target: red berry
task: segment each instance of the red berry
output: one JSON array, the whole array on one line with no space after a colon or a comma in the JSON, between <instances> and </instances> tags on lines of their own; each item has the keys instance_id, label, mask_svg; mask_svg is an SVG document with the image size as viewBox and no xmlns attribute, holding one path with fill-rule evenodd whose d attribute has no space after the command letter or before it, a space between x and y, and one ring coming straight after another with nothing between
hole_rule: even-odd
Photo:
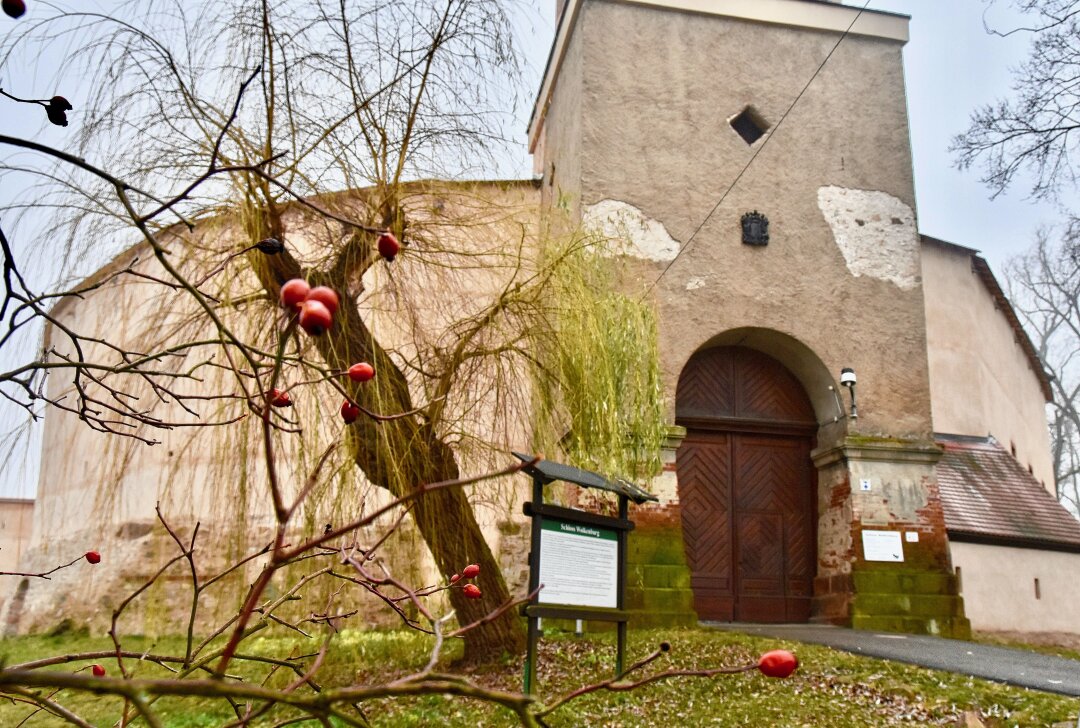
<instances>
[{"instance_id":1,"label":"red berry","mask_svg":"<svg viewBox=\"0 0 1080 728\"><path fill-rule=\"evenodd\" d=\"M68 123L66 112L72 110L73 108L69 101L63 96L53 96L45 107L47 116L50 122L56 125L66 127Z\"/></svg>"},{"instance_id":2,"label":"red berry","mask_svg":"<svg viewBox=\"0 0 1080 728\"><path fill-rule=\"evenodd\" d=\"M759 658L758 668L763 674L769 677L780 678L784 678L789 676L795 671L798 666L798 660L794 654L786 650L774 650L765 653Z\"/></svg>"},{"instance_id":3,"label":"red berry","mask_svg":"<svg viewBox=\"0 0 1080 728\"><path fill-rule=\"evenodd\" d=\"M291 279L284 284L281 289L281 305L288 309L299 309L300 305L304 302L311 289L307 282L302 279Z\"/></svg>"},{"instance_id":4,"label":"red berry","mask_svg":"<svg viewBox=\"0 0 1080 728\"><path fill-rule=\"evenodd\" d=\"M377 242L378 253L389 262L392 262L400 250L400 244L396 237L390 232L385 232L380 235Z\"/></svg>"},{"instance_id":5,"label":"red berry","mask_svg":"<svg viewBox=\"0 0 1080 728\"><path fill-rule=\"evenodd\" d=\"M479 599L482 595L481 590L474 584L466 584L463 588L463 592L466 597L472 599Z\"/></svg>"},{"instance_id":6,"label":"red berry","mask_svg":"<svg viewBox=\"0 0 1080 728\"><path fill-rule=\"evenodd\" d=\"M480 571L479 565L475 564L470 564L463 569L462 574L463 578L469 579L474 578L479 575Z\"/></svg>"},{"instance_id":7,"label":"red berry","mask_svg":"<svg viewBox=\"0 0 1080 728\"><path fill-rule=\"evenodd\" d=\"M278 239L273 237L269 237L255 243L254 247L266 255L276 255L282 253L285 248L284 243Z\"/></svg>"},{"instance_id":8,"label":"red berry","mask_svg":"<svg viewBox=\"0 0 1080 728\"><path fill-rule=\"evenodd\" d=\"M269 395L271 406L282 408L293 406L289 393L285 391L282 391L275 388L271 389Z\"/></svg>"},{"instance_id":9,"label":"red berry","mask_svg":"<svg viewBox=\"0 0 1080 728\"><path fill-rule=\"evenodd\" d=\"M20 18L25 12L25 5L23 0L2 0L2 9L7 15L13 18Z\"/></svg>"},{"instance_id":10,"label":"red berry","mask_svg":"<svg viewBox=\"0 0 1080 728\"><path fill-rule=\"evenodd\" d=\"M323 303L314 300L304 301L300 311L299 324L310 336L320 336L331 327L333 320L331 312Z\"/></svg>"},{"instance_id":11,"label":"red berry","mask_svg":"<svg viewBox=\"0 0 1080 728\"><path fill-rule=\"evenodd\" d=\"M96 564L100 562L101 558L99 552L95 551L89 551L84 554L85 559L92 564Z\"/></svg>"},{"instance_id":12,"label":"red berry","mask_svg":"<svg viewBox=\"0 0 1080 728\"><path fill-rule=\"evenodd\" d=\"M360 416L360 408L355 404L348 400L345 400L340 409L340 413L342 418L346 424L351 424Z\"/></svg>"},{"instance_id":13,"label":"red berry","mask_svg":"<svg viewBox=\"0 0 1080 728\"><path fill-rule=\"evenodd\" d=\"M335 315L339 307L340 300L338 294L331 288L324 286L318 286L311 289L306 298L306 301L318 301L324 305L329 311L332 317Z\"/></svg>"},{"instance_id":14,"label":"red berry","mask_svg":"<svg viewBox=\"0 0 1080 728\"><path fill-rule=\"evenodd\" d=\"M370 381L375 375L375 370L371 365L365 362L361 362L353 365L348 369L348 376L352 381L360 383Z\"/></svg>"},{"instance_id":15,"label":"red berry","mask_svg":"<svg viewBox=\"0 0 1080 728\"><path fill-rule=\"evenodd\" d=\"M102 665L98 664L93 664L91 668L92 674L96 677L104 677L106 674L106 670Z\"/></svg>"},{"instance_id":16,"label":"red berry","mask_svg":"<svg viewBox=\"0 0 1080 728\"><path fill-rule=\"evenodd\" d=\"M455 572L450 579L450 583L453 584L460 580L461 579L461 575L456 573Z\"/></svg>"}]
</instances>

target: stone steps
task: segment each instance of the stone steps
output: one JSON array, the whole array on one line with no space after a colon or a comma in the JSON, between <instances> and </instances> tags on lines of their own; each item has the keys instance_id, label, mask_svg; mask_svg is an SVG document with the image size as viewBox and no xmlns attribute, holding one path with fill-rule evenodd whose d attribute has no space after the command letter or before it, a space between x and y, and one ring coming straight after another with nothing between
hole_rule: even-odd
<instances>
[{"instance_id":1,"label":"stone steps","mask_svg":"<svg viewBox=\"0 0 1080 728\"><path fill-rule=\"evenodd\" d=\"M957 585L955 576L938 572L894 570L857 571L852 574L855 591L851 613L851 626L856 629L933 635L956 638L970 638L970 623L964 616L963 599L957 595Z\"/></svg>"}]
</instances>

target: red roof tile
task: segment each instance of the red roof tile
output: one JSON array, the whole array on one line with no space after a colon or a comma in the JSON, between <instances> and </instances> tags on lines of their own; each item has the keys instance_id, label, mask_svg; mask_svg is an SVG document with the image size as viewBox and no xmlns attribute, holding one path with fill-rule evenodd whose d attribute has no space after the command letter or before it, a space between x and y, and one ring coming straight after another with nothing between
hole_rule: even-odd
<instances>
[{"instance_id":1,"label":"red roof tile","mask_svg":"<svg viewBox=\"0 0 1080 728\"><path fill-rule=\"evenodd\" d=\"M1080 551L1080 522L1061 506L1015 458L992 439L937 435L938 441L945 451L937 466L937 475L948 535L956 540L980 540L1059 550Z\"/></svg>"}]
</instances>

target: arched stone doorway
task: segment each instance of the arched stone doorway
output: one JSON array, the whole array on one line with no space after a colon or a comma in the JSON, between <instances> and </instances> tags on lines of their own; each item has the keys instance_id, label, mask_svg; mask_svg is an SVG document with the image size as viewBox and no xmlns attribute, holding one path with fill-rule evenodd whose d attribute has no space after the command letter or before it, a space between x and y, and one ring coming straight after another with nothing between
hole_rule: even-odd
<instances>
[{"instance_id":1,"label":"arched stone doorway","mask_svg":"<svg viewBox=\"0 0 1080 728\"><path fill-rule=\"evenodd\" d=\"M812 405L799 381L778 361L758 351L740 346L720 346L699 351L690 358L680 375L676 396L676 422L688 429L677 455L678 488L684 540L698 615L701 620L765 622L804 622L809 620L816 564L816 472L810 459L817 424Z\"/></svg>"}]
</instances>

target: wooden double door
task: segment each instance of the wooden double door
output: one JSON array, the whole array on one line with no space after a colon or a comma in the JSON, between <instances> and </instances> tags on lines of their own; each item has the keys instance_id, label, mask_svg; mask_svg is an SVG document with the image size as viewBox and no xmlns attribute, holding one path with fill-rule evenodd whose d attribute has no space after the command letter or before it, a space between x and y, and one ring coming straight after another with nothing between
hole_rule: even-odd
<instances>
[{"instance_id":1,"label":"wooden double door","mask_svg":"<svg viewBox=\"0 0 1080 728\"><path fill-rule=\"evenodd\" d=\"M803 622L809 619L816 560L815 472L810 459L814 428L813 411L799 382L778 362L758 352L735 346L704 351L690 360L681 377L677 397L677 419L689 429L676 458L683 533L698 615L701 620L764 622Z\"/></svg>"}]
</instances>

